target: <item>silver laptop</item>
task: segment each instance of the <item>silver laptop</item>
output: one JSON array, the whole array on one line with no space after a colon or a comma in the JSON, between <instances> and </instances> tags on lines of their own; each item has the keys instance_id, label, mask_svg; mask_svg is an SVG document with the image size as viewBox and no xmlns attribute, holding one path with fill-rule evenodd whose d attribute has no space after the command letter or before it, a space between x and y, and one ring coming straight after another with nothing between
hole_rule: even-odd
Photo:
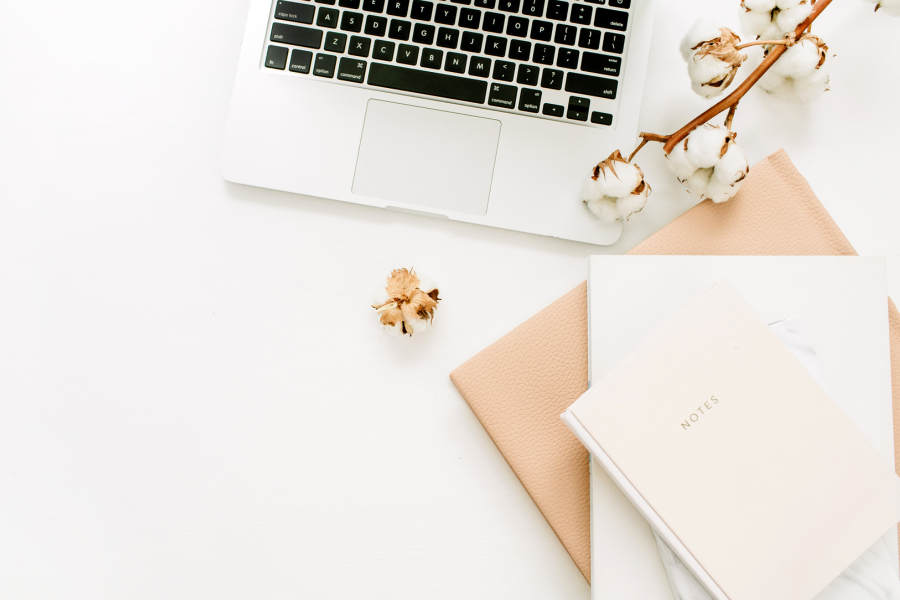
<instances>
[{"instance_id":1,"label":"silver laptop","mask_svg":"<svg viewBox=\"0 0 900 600\"><path fill-rule=\"evenodd\" d=\"M225 138L221 170L228 181L396 210L598 244L611 244L620 237L621 224L600 224L579 199L580 186L594 164L615 149L631 150L635 141L656 0L295 0L251 0Z\"/></svg>"}]
</instances>

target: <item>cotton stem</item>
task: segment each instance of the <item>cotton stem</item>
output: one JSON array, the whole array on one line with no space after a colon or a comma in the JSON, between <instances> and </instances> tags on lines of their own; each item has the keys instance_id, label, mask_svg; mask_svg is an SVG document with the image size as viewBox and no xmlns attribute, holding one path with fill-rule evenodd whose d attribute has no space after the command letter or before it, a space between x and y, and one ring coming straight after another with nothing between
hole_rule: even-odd
<instances>
[{"instance_id":1,"label":"cotton stem","mask_svg":"<svg viewBox=\"0 0 900 600\"><path fill-rule=\"evenodd\" d=\"M653 141L663 143L668 141L669 137L651 133L642 132L640 136L642 140L638 147L632 152L627 161L629 164L643 147L649 142Z\"/></svg>"}]
</instances>

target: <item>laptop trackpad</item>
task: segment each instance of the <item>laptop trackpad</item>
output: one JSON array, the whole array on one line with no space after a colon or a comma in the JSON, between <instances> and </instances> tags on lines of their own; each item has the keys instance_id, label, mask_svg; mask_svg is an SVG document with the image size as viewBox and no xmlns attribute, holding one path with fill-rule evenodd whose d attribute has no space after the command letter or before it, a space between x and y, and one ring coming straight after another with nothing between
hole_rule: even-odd
<instances>
[{"instance_id":1,"label":"laptop trackpad","mask_svg":"<svg viewBox=\"0 0 900 600\"><path fill-rule=\"evenodd\" d=\"M375 100L369 100L352 189L353 193L385 200L476 215L484 215L487 209L501 124L498 120Z\"/></svg>"}]
</instances>

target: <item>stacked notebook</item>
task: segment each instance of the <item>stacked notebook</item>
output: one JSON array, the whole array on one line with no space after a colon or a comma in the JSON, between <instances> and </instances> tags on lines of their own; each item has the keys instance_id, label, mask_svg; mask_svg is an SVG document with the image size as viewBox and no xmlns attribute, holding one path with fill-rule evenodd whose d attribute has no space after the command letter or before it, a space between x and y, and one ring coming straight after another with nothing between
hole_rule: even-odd
<instances>
[{"instance_id":1,"label":"stacked notebook","mask_svg":"<svg viewBox=\"0 0 900 600\"><path fill-rule=\"evenodd\" d=\"M588 454L557 417L587 388L587 318L586 287L582 285L453 372L452 378L585 575L590 580L590 530ZM789 254L851 255L855 253L782 151L755 166L737 198L723 205L700 204L634 250L632 254ZM900 317L891 304L891 329L894 346L895 398L900 397L900 346ZM603 587L596 581L595 590Z\"/></svg>"}]
</instances>

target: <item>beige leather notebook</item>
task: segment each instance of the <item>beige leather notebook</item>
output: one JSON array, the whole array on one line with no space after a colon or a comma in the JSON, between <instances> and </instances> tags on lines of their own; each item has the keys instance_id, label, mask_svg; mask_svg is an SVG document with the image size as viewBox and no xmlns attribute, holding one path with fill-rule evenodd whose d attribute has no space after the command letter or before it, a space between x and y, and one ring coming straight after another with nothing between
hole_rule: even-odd
<instances>
[{"instance_id":1,"label":"beige leather notebook","mask_svg":"<svg viewBox=\"0 0 900 600\"><path fill-rule=\"evenodd\" d=\"M586 283L583 283L455 370L450 376L531 496L587 580L590 582L589 455L558 416L588 388ZM729 202L717 205L707 201L699 204L631 251L630 254L768 255L856 255L852 247L782 149L753 167L740 192ZM890 320L894 410L895 422L900 414L900 311L886 298L886 311ZM899 446L895 431L895 448Z\"/></svg>"}]
</instances>

